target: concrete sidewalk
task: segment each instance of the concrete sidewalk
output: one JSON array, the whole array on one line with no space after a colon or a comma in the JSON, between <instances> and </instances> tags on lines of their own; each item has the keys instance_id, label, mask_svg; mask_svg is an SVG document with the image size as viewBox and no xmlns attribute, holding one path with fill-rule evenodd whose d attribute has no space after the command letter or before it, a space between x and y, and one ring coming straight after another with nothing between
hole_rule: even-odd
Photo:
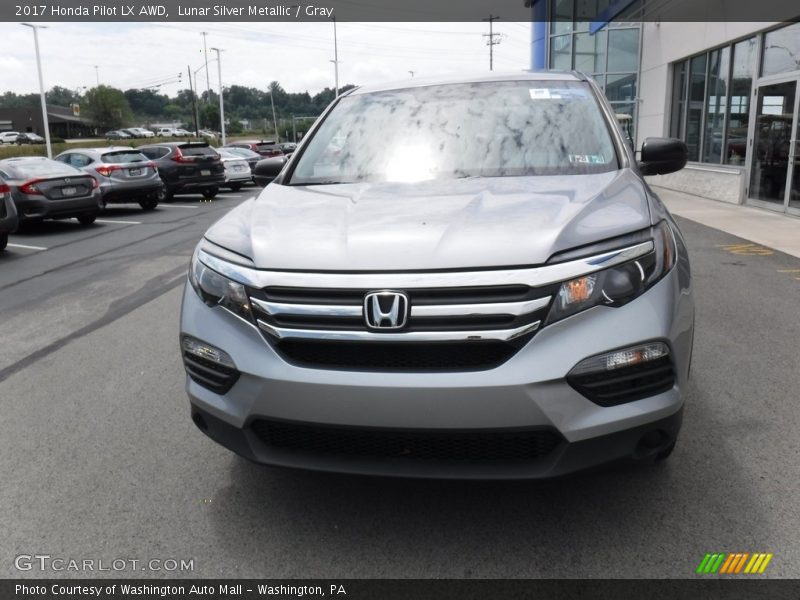
<instances>
[{"instance_id":1,"label":"concrete sidewalk","mask_svg":"<svg viewBox=\"0 0 800 600\"><path fill-rule=\"evenodd\" d=\"M800 218L741 205L735 205L708 199L669 189L653 186L659 196L673 214L725 232L796 257L800 257Z\"/></svg>"}]
</instances>

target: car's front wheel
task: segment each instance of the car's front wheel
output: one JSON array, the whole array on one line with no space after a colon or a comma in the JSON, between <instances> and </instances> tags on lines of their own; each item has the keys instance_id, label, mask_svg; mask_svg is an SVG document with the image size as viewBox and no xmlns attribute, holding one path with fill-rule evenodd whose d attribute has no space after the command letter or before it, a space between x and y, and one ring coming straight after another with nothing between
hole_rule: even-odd
<instances>
[{"instance_id":1,"label":"car's front wheel","mask_svg":"<svg viewBox=\"0 0 800 600\"><path fill-rule=\"evenodd\" d=\"M217 195L219 191L219 187L211 187L203 189L202 194L205 200L209 200L213 199Z\"/></svg>"},{"instance_id":2,"label":"car's front wheel","mask_svg":"<svg viewBox=\"0 0 800 600\"><path fill-rule=\"evenodd\" d=\"M242 184L240 183L232 183L229 185L230 189L234 192L238 192L242 187Z\"/></svg>"},{"instance_id":3,"label":"car's front wheel","mask_svg":"<svg viewBox=\"0 0 800 600\"><path fill-rule=\"evenodd\" d=\"M0 234L0 251L4 250L6 248L8 241L8 235L9 234L5 233L4 234Z\"/></svg>"},{"instance_id":4,"label":"car's front wheel","mask_svg":"<svg viewBox=\"0 0 800 600\"><path fill-rule=\"evenodd\" d=\"M153 210L157 207L159 203L158 199L152 198L148 198L139 202L142 209L148 211Z\"/></svg>"},{"instance_id":5,"label":"car's front wheel","mask_svg":"<svg viewBox=\"0 0 800 600\"><path fill-rule=\"evenodd\" d=\"M78 222L83 226L87 226L91 225L95 222L97 214L92 214L90 215L84 215L77 217Z\"/></svg>"}]
</instances>

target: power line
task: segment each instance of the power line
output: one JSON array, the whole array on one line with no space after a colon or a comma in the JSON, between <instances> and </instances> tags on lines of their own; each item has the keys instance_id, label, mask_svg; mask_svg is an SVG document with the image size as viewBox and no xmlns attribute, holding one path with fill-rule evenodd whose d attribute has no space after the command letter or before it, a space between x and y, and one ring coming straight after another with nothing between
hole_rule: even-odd
<instances>
[{"instance_id":1,"label":"power line","mask_svg":"<svg viewBox=\"0 0 800 600\"><path fill-rule=\"evenodd\" d=\"M481 20L489 22L489 34L483 34L483 37L488 37L487 44L489 47L490 71L494 70L493 69L493 46L499 44L500 40L495 41L495 36L500 36L500 34L493 33L493 21L497 20L501 17L497 16L494 16L490 13L489 17Z\"/></svg>"}]
</instances>

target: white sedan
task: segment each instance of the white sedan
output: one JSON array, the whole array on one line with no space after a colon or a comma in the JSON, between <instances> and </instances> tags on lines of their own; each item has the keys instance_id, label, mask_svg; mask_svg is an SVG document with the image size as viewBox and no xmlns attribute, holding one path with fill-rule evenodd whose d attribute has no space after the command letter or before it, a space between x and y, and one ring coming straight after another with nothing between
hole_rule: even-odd
<instances>
[{"instance_id":1,"label":"white sedan","mask_svg":"<svg viewBox=\"0 0 800 600\"><path fill-rule=\"evenodd\" d=\"M239 190L246 183L252 181L252 176L249 163L240 156L223 149L217 149L224 167L225 181L221 186L230 188L234 192Z\"/></svg>"}]
</instances>

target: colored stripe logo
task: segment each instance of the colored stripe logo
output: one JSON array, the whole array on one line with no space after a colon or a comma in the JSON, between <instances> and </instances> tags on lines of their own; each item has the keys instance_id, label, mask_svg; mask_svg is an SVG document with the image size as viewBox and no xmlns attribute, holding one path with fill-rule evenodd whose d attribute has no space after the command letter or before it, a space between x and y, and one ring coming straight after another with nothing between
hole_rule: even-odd
<instances>
[{"instance_id":1,"label":"colored stripe logo","mask_svg":"<svg viewBox=\"0 0 800 600\"><path fill-rule=\"evenodd\" d=\"M706 553L695 573L700 574L763 574L773 557L773 553L755 553L740 552L736 553Z\"/></svg>"}]
</instances>

